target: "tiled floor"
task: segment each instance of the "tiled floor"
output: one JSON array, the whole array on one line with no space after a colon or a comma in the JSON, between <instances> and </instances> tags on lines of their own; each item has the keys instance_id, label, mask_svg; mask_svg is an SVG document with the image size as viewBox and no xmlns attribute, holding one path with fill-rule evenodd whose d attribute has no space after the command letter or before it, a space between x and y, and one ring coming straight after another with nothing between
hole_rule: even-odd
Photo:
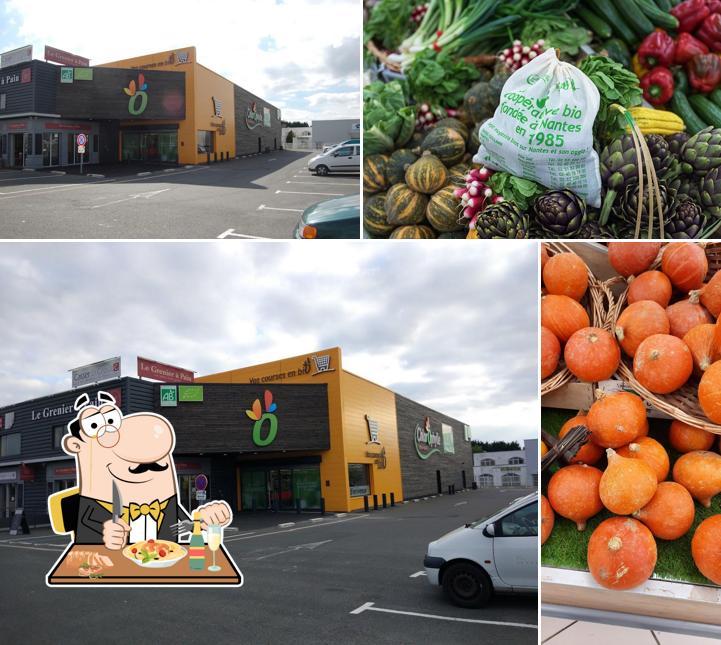
<instances>
[{"instance_id":1,"label":"tiled floor","mask_svg":"<svg viewBox=\"0 0 721 645\"><path fill-rule=\"evenodd\" d=\"M710 645L719 641L715 639L636 629L595 623L574 621L543 616L541 624L542 643L549 643L553 645L577 645L581 643L585 645L607 645L611 642L615 645Z\"/></svg>"}]
</instances>

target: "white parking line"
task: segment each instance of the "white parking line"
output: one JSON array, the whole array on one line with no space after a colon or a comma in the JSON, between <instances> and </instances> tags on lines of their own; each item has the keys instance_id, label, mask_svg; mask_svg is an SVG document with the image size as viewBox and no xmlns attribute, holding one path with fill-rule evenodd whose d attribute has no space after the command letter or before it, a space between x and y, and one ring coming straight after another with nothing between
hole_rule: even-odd
<instances>
[{"instance_id":1,"label":"white parking line","mask_svg":"<svg viewBox=\"0 0 721 645\"><path fill-rule=\"evenodd\" d=\"M351 517L325 522L321 524L316 523L302 526L297 526L283 530L278 530L259 533L255 535L241 536L234 536L230 538L224 538L224 543L241 540L246 540L264 537L268 535L287 533L313 528L330 526L330 525L347 522L360 519L366 519L371 516L364 514Z\"/></svg>"},{"instance_id":2,"label":"white parking line","mask_svg":"<svg viewBox=\"0 0 721 645\"><path fill-rule=\"evenodd\" d=\"M353 185L349 183L339 182L334 182L312 181L296 181L288 180L284 183L289 184L293 184L316 185L332 185L349 186Z\"/></svg>"},{"instance_id":3,"label":"white parking line","mask_svg":"<svg viewBox=\"0 0 721 645\"><path fill-rule=\"evenodd\" d=\"M239 234L234 232L236 230L231 228L227 230L218 236L217 239L226 239L230 237L234 237L248 239L270 239L263 237L243 234Z\"/></svg>"},{"instance_id":4,"label":"white parking line","mask_svg":"<svg viewBox=\"0 0 721 645\"><path fill-rule=\"evenodd\" d=\"M454 506L458 506L463 505L468 503L467 501L463 501L461 502L455 503Z\"/></svg>"},{"instance_id":5,"label":"white parking line","mask_svg":"<svg viewBox=\"0 0 721 645\"><path fill-rule=\"evenodd\" d=\"M17 180L25 181L35 179L47 179L51 178L44 175L39 175L35 176L19 176L10 178L0 179L0 181L4 182L11 181L19 181Z\"/></svg>"},{"instance_id":6,"label":"white parking line","mask_svg":"<svg viewBox=\"0 0 721 645\"><path fill-rule=\"evenodd\" d=\"M95 205L90 208L94 209L109 206L128 201L141 198L148 200L155 196L159 194L170 190L170 188L153 191L144 193L134 194L127 197L102 204Z\"/></svg>"},{"instance_id":7,"label":"white parking line","mask_svg":"<svg viewBox=\"0 0 721 645\"><path fill-rule=\"evenodd\" d=\"M0 540L0 543L18 542L25 541L37 540L48 539L56 539L59 537L55 534L49 534L51 535L39 536L20 537L22 538L14 537Z\"/></svg>"},{"instance_id":8,"label":"white parking line","mask_svg":"<svg viewBox=\"0 0 721 645\"><path fill-rule=\"evenodd\" d=\"M413 573L408 577L412 578L416 578L420 576L425 576L427 575L425 570L424 570Z\"/></svg>"},{"instance_id":9,"label":"white parking line","mask_svg":"<svg viewBox=\"0 0 721 645\"><path fill-rule=\"evenodd\" d=\"M61 551L68 545L64 545L59 548L46 548L50 545L43 545L33 546L29 544L19 544L1 543L0 547L15 548L31 550L47 551L56 552Z\"/></svg>"},{"instance_id":10,"label":"white parking line","mask_svg":"<svg viewBox=\"0 0 721 645\"><path fill-rule=\"evenodd\" d=\"M537 625L520 623L463 618L406 611L387 609L379 607L375 607L373 602L368 602L348 613L357 615L367 611L374 611L427 618L450 621L493 625L533 629L538 629Z\"/></svg>"},{"instance_id":11,"label":"white parking line","mask_svg":"<svg viewBox=\"0 0 721 645\"><path fill-rule=\"evenodd\" d=\"M310 192L302 192L290 191L276 190L275 193L278 194L291 194L314 195L337 196L343 196L343 194L332 193Z\"/></svg>"},{"instance_id":12,"label":"white parking line","mask_svg":"<svg viewBox=\"0 0 721 645\"><path fill-rule=\"evenodd\" d=\"M297 212L303 212L302 209L294 209L284 208L270 207L263 204L261 204L258 208L257 210L274 210L278 211Z\"/></svg>"}]
</instances>

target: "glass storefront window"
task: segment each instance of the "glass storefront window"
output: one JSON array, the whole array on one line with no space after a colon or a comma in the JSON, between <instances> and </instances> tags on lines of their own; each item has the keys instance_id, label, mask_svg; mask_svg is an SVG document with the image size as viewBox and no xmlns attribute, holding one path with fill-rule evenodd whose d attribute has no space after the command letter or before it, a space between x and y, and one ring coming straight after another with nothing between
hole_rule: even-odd
<instances>
[{"instance_id":1,"label":"glass storefront window","mask_svg":"<svg viewBox=\"0 0 721 645\"><path fill-rule=\"evenodd\" d=\"M127 161L156 161L176 163L178 158L177 132L122 132L122 160Z\"/></svg>"},{"instance_id":2,"label":"glass storefront window","mask_svg":"<svg viewBox=\"0 0 721 645\"><path fill-rule=\"evenodd\" d=\"M43 166L55 166L59 164L59 133L53 132L54 133L47 132L42 134L42 144Z\"/></svg>"},{"instance_id":3,"label":"glass storefront window","mask_svg":"<svg viewBox=\"0 0 721 645\"><path fill-rule=\"evenodd\" d=\"M356 497L370 494L370 481L368 468L368 464L349 464L348 467L350 494L351 497Z\"/></svg>"},{"instance_id":4,"label":"glass storefront window","mask_svg":"<svg viewBox=\"0 0 721 645\"><path fill-rule=\"evenodd\" d=\"M293 469L293 495L295 501L300 500L300 505L301 509L320 508L320 473L319 468L315 468Z\"/></svg>"},{"instance_id":5,"label":"glass storefront window","mask_svg":"<svg viewBox=\"0 0 721 645\"><path fill-rule=\"evenodd\" d=\"M21 433L15 433L0 437L0 456L5 457L3 456L18 455L21 451Z\"/></svg>"},{"instance_id":6,"label":"glass storefront window","mask_svg":"<svg viewBox=\"0 0 721 645\"><path fill-rule=\"evenodd\" d=\"M205 131L199 130L197 133L197 152L201 154L212 153L214 152L214 139L212 131Z\"/></svg>"},{"instance_id":7,"label":"glass storefront window","mask_svg":"<svg viewBox=\"0 0 721 645\"><path fill-rule=\"evenodd\" d=\"M244 510L261 509L266 509L268 505L266 475L266 471L244 471L242 474L241 486L242 496L242 507Z\"/></svg>"}]
</instances>

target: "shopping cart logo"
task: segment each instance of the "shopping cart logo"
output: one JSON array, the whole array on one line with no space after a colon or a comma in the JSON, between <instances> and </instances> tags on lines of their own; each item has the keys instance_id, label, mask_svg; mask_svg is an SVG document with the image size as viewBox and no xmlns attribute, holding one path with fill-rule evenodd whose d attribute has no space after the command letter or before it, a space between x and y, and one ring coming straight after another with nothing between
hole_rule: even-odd
<instances>
[{"instance_id":1,"label":"shopping cart logo","mask_svg":"<svg viewBox=\"0 0 721 645\"><path fill-rule=\"evenodd\" d=\"M379 424L377 420L373 419L367 415L365 415L368 427L370 439L367 443L378 444L382 444L379 440Z\"/></svg>"},{"instance_id":2,"label":"shopping cart logo","mask_svg":"<svg viewBox=\"0 0 721 645\"><path fill-rule=\"evenodd\" d=\"M214 116L217 117L222 117L222 103L221 99L218 98L213 96L212 99L213 104L214 108Z\"/></svg>"},{"instance_id":3,"label":"shopping cart logo","mask_svg":"<svg viewBox=\"0 0 721 645\"><path fill-rule=\"evenodd\" d=\"M330 362L331 358L330 355L324 355L320 356L314 355L311 357L315 367L315 370L312 374L312 376L322 373L336 371L330 368Z\"/></svg>"}]
</instances>

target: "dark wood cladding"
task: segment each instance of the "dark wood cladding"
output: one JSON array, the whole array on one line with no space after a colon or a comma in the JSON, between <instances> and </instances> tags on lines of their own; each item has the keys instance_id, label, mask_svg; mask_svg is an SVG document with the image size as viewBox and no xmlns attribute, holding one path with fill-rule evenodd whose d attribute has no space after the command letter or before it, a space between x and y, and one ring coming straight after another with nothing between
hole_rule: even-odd
<instances>
[{"instance_id":1,"label":"dark wood cladding","mask_svg":"<svg viewBox=\"0 0 721 645\"><path fill-rule=\"evenodd\" d=\"M276 439L267 447L259 447L252 442L253 422L246 414L256 399L260 399L264 411L264 386L240 384L215 384L203 383L204 402L178 402L177 407L160 407L160 384L154 384L154 401L155 411L169 420L173 425L176 436L176 454L239 452L271 452L305 450L328 450L330 446L327 386L318 384L288 385L275 385L268 387L277 406L278 429ZM266 422L263 437L267 428Z\"/></svg>"},{"instance_id":2,"label":"dark wood cladding","mask_svg":"<svg viewBox=\"0 0 721 645\"><path fill-rule=\"evenodd\" d=\"M278 109L265 101L236 85L234 86L236 154L241 155L269 151L280 148L282 144L281 137L281 122L278 118ZM246 120L247 112L252 103L256 103L256 109L262 116L264 107L270 110L270 128L262 124L250 129Z\"/></svg>"},{"instance_id":3,"label":"dark wood cladding","mask_svg":"<svg viewBox=\"0 0 721 645\"><path fill-rule=\"evenodd\" d=\"M438 490L436 471L440 471L441 481L441 492L447 493L449 485L454 484L457 491L463 487L463 472L465 472L466 486L470 488L473 477L473 463L471 442L464 439L464 423L396 394L396 409L403 492L405 498L412 498L436 494ZM454 447L455 453L436 452L424 460L419 457L415 447L414 437L417 424L423 425L425 417L429 417L431 430L441 433L441 423L453 427Z\"/></svg>"},{"instance_id":4,"label":"dark wood cladding","mask_svg":"<svg viewBox=\"0 0 721 645\"><path fill-rule=\"evenodd\" d=\"M166 119L181 120L185 118L185 72L178 72L147 70L143 71L95 67L93 71L93 81L76 80L72 83L60 83L59 72L56 86L57 92L56 104L58 113L67 118L118 119L122 120L139 119ZM139 72L143 74L148 87L146 91L148 100L146 108L142 114L134 117L129 111L129 103L131 99L124 91L133 80L137 85Z\"/></svg>"}]
</instances>

